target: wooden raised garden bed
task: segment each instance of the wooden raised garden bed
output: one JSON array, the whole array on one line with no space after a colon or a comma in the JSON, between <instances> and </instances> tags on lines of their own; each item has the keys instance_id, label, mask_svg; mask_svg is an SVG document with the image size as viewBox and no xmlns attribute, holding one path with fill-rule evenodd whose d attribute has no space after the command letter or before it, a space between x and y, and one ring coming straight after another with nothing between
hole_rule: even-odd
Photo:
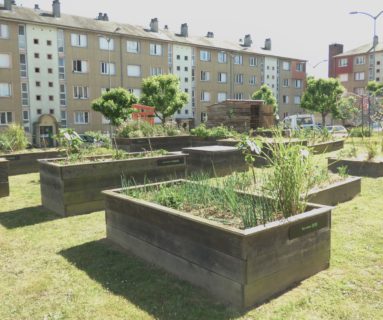
<instances>
[{"instance_id":1,"label":"wooden raised garden bed","mask_svg":"<svg viewBox=\"0 0 383 320\"><path fill-rule=\"evenodd\" d=\"M245 171L249 169L240 150L234 147L222 146L206 146L204 147L197 147L183 148L183 152L189 155L187 159L187 164L188 174L196 172L204 172L212 176L222 176L230 174L235 171Z\"/></svg>"},{"instance_id":2,"label":"wooden raised garden bed","mask_svg":"<svg viewBox=\"0 0 383 320\"><path fill-rule=\"evenodd\" d=\"M7 159L9 162L9 176L15 175L33 173L39 171L39 166L38 159L49 159L56 158L62 156L62 152L56 149L52 150L46 150L36 151L34 150L29 152L15 153L4 154L0 157Z\"/></svg>"},{"instance_id":3,"label":"wooden raised garden bed","mask_svg":"<svg viewBox=\"0 0 383 320\"><path fill-rule=\"evenodd\" d=\"M309 145L309 147L313 152L315 154L319 154L331 152L343 149L345 140L343 139L339 140L333 141L328 141L326 142L313 144Z\"/></svg>"},{"instance_id":4,"label":"wooden raised garden bed","mask_svg":"<svg viewBox=\"0 0 383 320\"><path fill-rule=\"evenodd\" d=\"M375 178L383 176L383 162L381 161L354 160L352 159L339 159L330 157L328 160L328 168L333 172L338 172L339 167L347 166L347 173L354 176L362 176Z\"/></svg>"},{"instance_id":5,"label":"wooden raised garden bed","mask_svg":"<svg viewBox=\"0 0 383 320\"><path fill-rule=\"evenodd\" d=\"M60 159L50 160L40 160L40 173L41 195L43 206L63 216L67 216L88 213L104 209L104 198L101 192L103 190L115 188L121 186L123 175L127 179L134 179L136 182L141 183L147 180L152 181L158 181L169 180L185 176L186 166L186 155L174 155L170 154L161 156L141 158L135 158L123 160L108 160L96 162L88 162L76 164L60 164Z\"/></svg>"},{"instance_id":6,"label":"wooden raised garden bed","mask_svg":"<svg viewBox=\"0 0 383 320\"><path fill-rule=\"evenodd\" d=\"M8 177L9 173L9 161L3 158L0 158L0 197L5 197L9 196L9 181Z\"/></svg>"},{"instance_id":7,"label":"wooden raised garden bed","mask_svg":"<svg viewBox=\"0 0 383 320\"><path fill-rule=\"evenodd\" d=\"M285 219L248 229L243 230L227 226L183 212L122 194L120 190L104 191L106 213L107 239L142 258L193 284L204 288L219 300L240 308L246 308L261 303L320 271L328 268L330 256L331 220L331 207L310 205L307 212Z\"/></svg>"},{"instance_id":8,"label":"wooden raised garden bed","mask_svg":"<svg viewBox=\"0 0 383 320\"><path fill-rule=\"evenodd\" d=\"M308 194L308 200L313 203L316 203L324 205L328 205L332 206L351 200L361 192L361 177L350 177L342 181L336 182L324 188L311 190Z\"/></svg>"}]
</instances>

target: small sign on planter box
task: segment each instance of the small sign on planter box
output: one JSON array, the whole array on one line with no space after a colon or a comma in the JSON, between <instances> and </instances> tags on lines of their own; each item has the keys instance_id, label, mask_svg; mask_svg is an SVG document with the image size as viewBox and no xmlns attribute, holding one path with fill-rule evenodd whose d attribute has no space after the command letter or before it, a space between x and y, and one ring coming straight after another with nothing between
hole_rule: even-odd
<instances>
[{"instance_id":1,"label":"small sign on planter box","mask_svg":"<svg viewBox=\"0 0 383 320\"><path fill-rule=\"evenodd\" d=\"M184 163L184 158L182 157L178 158L166 159L161 159L157 161L157 165L160 166L166 166L182 164Z\"/></svg>"},{"instance_id":2,"label":"small sign on planter box","mask_svg":"<svg viewBox=\"0 0 383 320\"><path fill-rule=\"evenodd\" d=\"M289 228L289 240L304 236L305 235L315 231L319 230L328 226L328 221L327 216L319 216L321 217L317 217L305 220L305 221L297 223Z\"/></svg>"}]
</instances>

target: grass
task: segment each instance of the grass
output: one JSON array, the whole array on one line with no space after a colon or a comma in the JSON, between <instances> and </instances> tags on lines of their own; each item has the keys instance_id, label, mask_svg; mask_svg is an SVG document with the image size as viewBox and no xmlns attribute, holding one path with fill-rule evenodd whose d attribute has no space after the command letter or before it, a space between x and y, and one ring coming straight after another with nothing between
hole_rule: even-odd
<instances>
[{"instance_id":1,"label":"grass","mask_svg":"<svg viewBox=\"0 0 383 320\"><path fill-rule=\"evenodd\" d=\"M139 259L116 250L105 242L105 225L103 212L68 218L60 218L43 209L40 204L38 173L11 177L11 196L0 200L0 319L164 319L348 319L383 319L383 220L381 215L383 186L383 179L363 179L362 194L350 202L340 205L333 211L332 238L332 255L330 268L304 281L300 285L267 303L244 313L223 306L211 299L205 292L186 283Z\"/></svg>"}]
</instances>

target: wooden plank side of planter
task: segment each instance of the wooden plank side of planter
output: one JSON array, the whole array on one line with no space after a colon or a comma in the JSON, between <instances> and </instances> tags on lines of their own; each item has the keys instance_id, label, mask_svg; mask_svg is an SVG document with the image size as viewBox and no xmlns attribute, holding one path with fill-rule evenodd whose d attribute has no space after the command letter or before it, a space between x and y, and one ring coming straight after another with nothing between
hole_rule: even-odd
<instances>
[{"instance_id":1,"label":"wooden plank side of planter","mask_svg":"<svg viewBox=\"0 0 383 320\"><path fill-rule=\"evenodd\" d=\"M325 142L321 143L314 144L309 146L309 147L313 152L315 154L319 154L331 152L343 149L345 140L343 138L342 140L330 141Z\"/></svg>"},{"instance_id":2,"label":"wooden plank side of planter","mask_svg":"<svg viewBox=\"0 0 383 320\"><path fill-rule=\"evenodd\" d=\"M190 282L205 289L213 295L223 301L227 303L241 307L243 303L243 286L240 284L216 273L210 271L180 257L140 239L125 233L118 229L107 225L107 235L108 239L125 249L149 262L154 264L160 267L182 279Z\"/></svg>"},{"instance_id":3,"label":"wooden plank side of planter","mask_svg":"<svg viewBox=\"0 0 383 320\"><path fill-rule=\"evenodd\" d=\"M191 136L187 135L183 136L158 137L144 138L116 138L117 147L129 152L139 152L146 151L163 149L169 151L179 151L184 147L191 146Z\"/></svg>"},{"instance_id":4,"label":"wooden plank side of planter","mask_svg":"<svg viewBox=\"0 0 383 320\"><path fill-rule=\"evenodd\" d=\"M190 241L203 245L208 244L212 249L237 258L243 258L242 253L242 238L240 234L227 232L224 228L213 228L210 224L201 222L206 219L198 219L195 222L193 218L189 219L185 217L182 213L179 215L169 212L167 208L154 204L144 205L139 201L122 201L118 198L111 196L107 196L105 205L108 211L119 212L124 215L128 215L133 218L141 220L156 227L160 228L166 232L175 236L181 236Z\"/></svg>"},{"instance_id":5,"label":"wooden plank side of planter","mask_svg":"<svg viewBox=\"0 0 383 320\"><path fill-rule=\"evenodd\" d=\"M351 200L361 192L361 177L350 177L344 181L338 182L331 185L323 189L310 191L308 195L308 200L313 203L316 203L324 205L328 205L332 206Z\"/></svg>"},{"instance_id":6,"label":"wooden plank side of planter","mask_svg":"<svg viewBox=\"0 0 383 320\"><path fill-rule=\"evenodd\" d=\"M10 191L9 188L9 177L8 179L9 173L9 161L0 158L0 197L5 197L9 196Z\"/></svg>"},{"instance_id":7,"label":"wooden plank side of planter","mask_svg":"<svg viewBox=\"0 0 383 320\"><path fill-rule=\"evenodd\" d=\"M328 168L333 172L337 172L339 167L343 166L347 166L347 173L354 176L378 178L383 176L383 162L364 161L356 160L339 159L333 158L328 158Z\"/></svg>"},{"instance_id":8,"label":"wooden plank side of planter","mask_svg":"<svg viewBox=\"0 0 383 320\"><path fill-rule=\"evenodd\" d=\"M144 241L169 252L185 260L237 282L241 283L245 283L245 261L239 258L236 258L211 248L210 246L180 234L176 234L171 230L162 228L152 223L145 221L145 219L138 219L128 215L124 215L113 211L107 208L106 219L106 224L127 234L128 235Z\"/></svg>"}]
</instances>

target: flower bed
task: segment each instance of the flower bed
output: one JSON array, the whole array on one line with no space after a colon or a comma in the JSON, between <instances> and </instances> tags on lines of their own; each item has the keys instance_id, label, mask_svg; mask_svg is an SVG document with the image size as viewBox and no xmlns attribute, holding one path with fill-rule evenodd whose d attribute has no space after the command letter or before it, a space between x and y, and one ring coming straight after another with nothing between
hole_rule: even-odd
<instances>
[{"instance_id":1,"label":"flower bed","mask_svg":"<svg viewBox=\"0 0 383 320\"><path fill-rule=\"evenodd\" d=\"M366 177L370 177L374 178L383 177L383 161L381 160L372 161L357 159L340 159L332 157L328 157L328 168L333 172L337 172L339 167L347 167L347 171L350 175Z\"/></svg>"},{"instance_id":2,"label":"flower bed","mask_svg":"<svg viewBox=\"0 0 383 320\"><path fill-rule=\"evenodd\" d=\"M0 198L9 196L9 182L8 178L9 172L9 161L3 158L0 158Z\"/></svg>"},{"instance_id":3,"label":"flower bed","mask_svg":"<svg viewBox=\"0 0 383 320\"><path fill-rule=\"evenodd\" d=\"M340 139L342 140L329 141L318 143L310 144L308 145L314 154L318 154L331 152L343 149L345 140L344 139Z\"/></svg>"},{"instance_id":4,"label":"flower bed","mask_svg":"<svg viewBox=\"0 0 383 320\"><path fill-rule=\"evenodd\" d=\"M93 212L104 209L103 197L100 191L117 187L121 185L122 175L129 179L133 179L138 182L144 182L147 178L153 181L184 177L186 168L186 155L177 155L169 154L160 156L119 160L112 160L102 157L102 161L92 162L92 161L70 164L65 164L65 159L44 160L40 160L40 177L42 202L43 206L61 215L66 216Z\"/></svg>"},{"instance_id":5,"label":"flower bed","mask_svg":"<svg viewBox=\"0 0 383 320\"><path fill-rule=\"evenodd\" d=\"M117 244L146 260L159 266L181 278L204 288L220 300L240 308L246 308L264 301L329 266L331 227L331 207L308 205L306 212L290 217L243 230L182 211L137 198L131 195L142 191L143 186L127 188L130 195L126 195L120 190L104 191L106 212L107 238ZM167 187L170 183L158 183L144 186L145 190L153 186ZM178 181L170 184L179 183L183 184L192 182ZM167 200L174 201L171 196ZM246 195L252 198L256 196Z\"/></svg>"}]
</instances>

